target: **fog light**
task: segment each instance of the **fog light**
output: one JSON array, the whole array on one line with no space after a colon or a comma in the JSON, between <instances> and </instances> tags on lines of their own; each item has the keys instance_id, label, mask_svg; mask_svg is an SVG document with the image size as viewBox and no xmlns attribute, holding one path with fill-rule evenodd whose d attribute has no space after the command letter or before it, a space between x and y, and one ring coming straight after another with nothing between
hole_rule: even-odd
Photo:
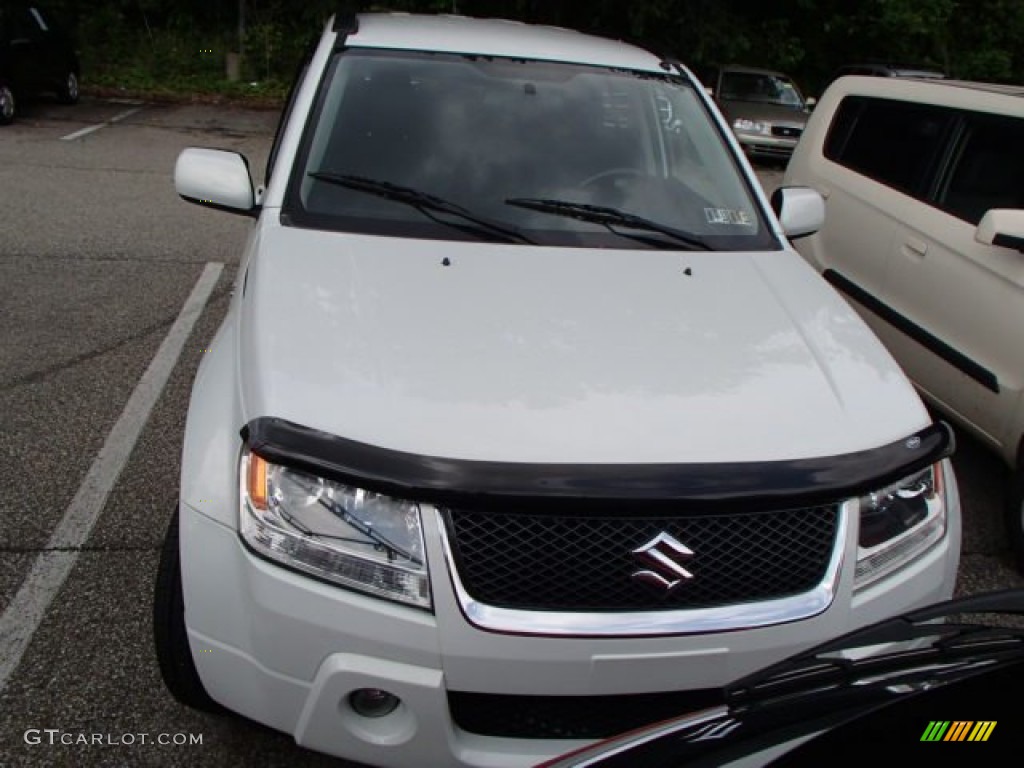
<instances>
[{"instance_id":1,"label":"fog light","mask_svg":"<svg viewBox=\"0 0 1024 768\"><path fill-rule=\"evenodd\" d=\"M393 712L399 705L400 699L394 695L380 689L371 688L357 689L348 696L349 704L356 713L366 718L379 718L384 717Z\"/></svg>"}]
</instances>

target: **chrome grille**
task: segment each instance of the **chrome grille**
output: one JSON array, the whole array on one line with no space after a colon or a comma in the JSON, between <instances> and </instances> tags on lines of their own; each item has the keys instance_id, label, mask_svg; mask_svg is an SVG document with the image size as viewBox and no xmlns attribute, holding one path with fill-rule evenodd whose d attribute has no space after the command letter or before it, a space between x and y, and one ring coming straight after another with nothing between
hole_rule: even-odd
<instances>
[{"instance_id":1,"label":"chrome grille","mask_svg":"<svg viewBox=\"0 0 1024 768\"><path fill-rule=\"evenodd\" d=\"M798 138L802 133L803 128L792 126L774 125L771 129L772 135L783 137Z\"/></svg>"},{"instance_id":2,"label":"chrome grille","mask_svg":"<svg viewBox=\"0 0 1024 768\"><path fill-rule=\"evenodd\" d=\"M584 612L650 611L707 608L774 599L805 593L818 586L826 576L839 526L839 508L835 505L791 510L745 513L662 516L622 515L552 515L503 513L464 509L444 510L443 517L455 567L467 595L485 605L522 610ZM670 591L660 590L632 577L646 566L632 553L663 533L669 534L692 551L684 566L694 576Z\"/></svg>"}]
</instances>

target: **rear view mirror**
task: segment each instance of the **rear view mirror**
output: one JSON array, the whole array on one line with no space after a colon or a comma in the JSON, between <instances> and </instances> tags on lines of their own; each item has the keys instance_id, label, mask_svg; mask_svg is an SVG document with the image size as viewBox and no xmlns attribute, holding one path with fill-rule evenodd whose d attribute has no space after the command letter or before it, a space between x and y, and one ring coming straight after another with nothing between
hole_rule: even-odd
<instances>
[{"instance_id":1,"label":"rear view mirror","mask_svg":"<svg viewBox=\"0 0 1024 768\"><path fill-rule=\"evenodd\" d=\"M975 240L980 243L1013 249L1024 252L1024 210L1016 209L993 209L986 212L982 218L975 233Z\"/></svg>"},{"instance_id":2,"label":"rear view mirror","mask_svg":"<svg viewBox=\"0 0 1024 768\"><path fill-rule=\"evenodd\" d=\"M823 197L816 191L807 187L780 187L774 191L771 197L771 204L787 237L793 239L813 234L823 226L825 217L825 205Z\"/></svg>"},{"instance_id":3,"label":"rear view mirror","mask_svg":"<svg viewBox=\"0 0 1024 768\"><path fill-rule=\"evenodd\" d=\"M810 97L805 100L805 105L808 110L813 110L817 103L817 99L814 97Z\"/></svg>"},{"instance_id":4,"label":"rear view mirror","mask_svg":"<svg viewBox=\"0 0 1024 768\"><path fill-rule=\"evenodd\" d=\"M183 199L197 204L250 215L256 211L253 185L245 157L235 152L201 148L187 148L181 152L176 163L174 177L176 190Z\"/></svg>"}]
</instances>

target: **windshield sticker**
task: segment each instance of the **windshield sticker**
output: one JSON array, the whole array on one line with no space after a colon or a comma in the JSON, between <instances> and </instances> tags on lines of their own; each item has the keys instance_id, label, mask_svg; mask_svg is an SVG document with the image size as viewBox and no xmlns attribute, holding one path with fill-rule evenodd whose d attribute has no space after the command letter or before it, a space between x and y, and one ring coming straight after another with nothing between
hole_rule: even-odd
<instances>
[{"instance_id":1,"label":"windshield sticker","mask_svg":"<svg viewBox=\"0 0 1024 768\"><path fill-rule=\"evenodd\" d=\"M724 208L705 208L704 210L708 223L712 224L748 226L753 226L753 220L751 216L747 211Z\"/></svg>"}]
</instances>

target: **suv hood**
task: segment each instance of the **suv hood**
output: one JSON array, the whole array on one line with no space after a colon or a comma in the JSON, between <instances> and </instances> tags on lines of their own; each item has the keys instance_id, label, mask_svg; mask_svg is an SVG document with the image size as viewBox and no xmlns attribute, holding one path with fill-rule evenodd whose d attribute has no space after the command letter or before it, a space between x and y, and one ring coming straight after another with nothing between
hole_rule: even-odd
<instances>
[{"instance_id":1,"label":"suv hood","mask_svg":"<svg viewBox=\"0 0 1024 768\"><path fill-rule=\"evenodd\" d=\"M899 440L931 421L900 369L853 311L791 250L755 254L559 248L348 235L276 226L258 233L244 280L239 358L244 418L277 417L356 441L422 455L511 462L634 463L734 462L819 457L862 450Z\"/></svg>"}]
</instances>

